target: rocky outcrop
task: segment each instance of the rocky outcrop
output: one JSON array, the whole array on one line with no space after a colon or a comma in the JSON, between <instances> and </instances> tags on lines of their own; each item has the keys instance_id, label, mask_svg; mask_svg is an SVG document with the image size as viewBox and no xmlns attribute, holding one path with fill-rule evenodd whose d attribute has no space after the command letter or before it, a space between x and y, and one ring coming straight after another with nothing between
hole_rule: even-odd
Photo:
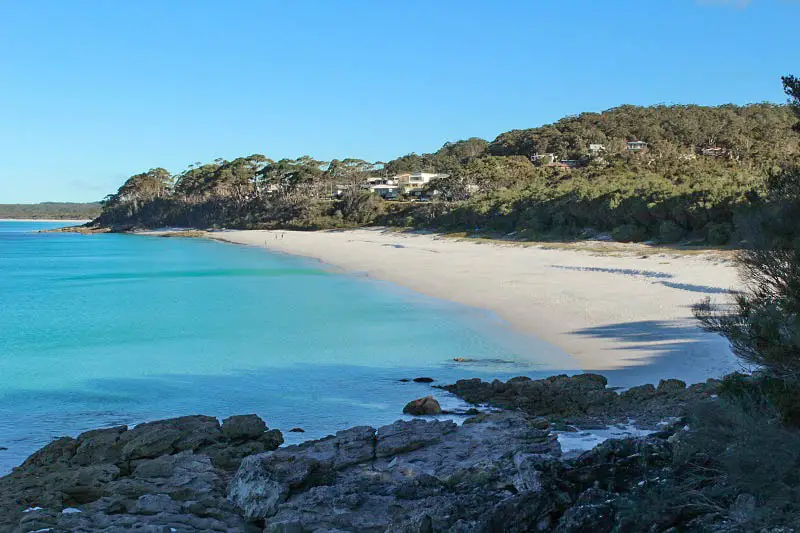
<instances>
[{"instance_id":1,"label":"rocky outcrop","mask_svg":"<svg viewBox=\"0 0 800 533\"><path fill-rule=\"evenodd\" d=\"M532 509L531 500L538 503L529 513L532 523L548 523L548 516L560 506L541 481L546 465L560 457L560 449L554 436L549 433L546 422L517 413L494 413L468 419L461 427L450 421L399 421L381 428L359 427L339 432L335 436L245 458L230 486L230 499L250 521L263 525L268 532L311 531L417 532L422 531L490 531L493 523L503 519L509 504Z\"/></svg>"},{"instance_id":2,"label":"rocky outcrop","mask_svg":"<svg viewBox=\"0 0 800 533\"><path fill-rule=\"evenodd\" d=\"M215 418L197 415L141 424L131 429L123 426L86 432L75 438L59 438L35 453L9 475L0 479L0 532L26 532L50 528L54 531L99 531L107 528L154 527L153 531L169 531L170 526L177 530L244 531L250 526L226 499L227 483L244 456L276 449L283 441L280 431L267 429L266 424L256 415L235 416L220 422Z\"/></svg>"},{"instance_id":3,"label":"rocky outcrop","mask_svg":"<svg viewBox=\"0 0 800 533\"><path fill-rule=\"evenodd\" d=\"M658 386L642 385L620 393L608 388L606 378L596 374L579 374L574 376L561 375L535 380L525 377L516 377L504 382L497 380L486 382L477 378L458 381L454 384L441 387L470 403L478 405L484 404L499 408L519 410L534 416L543 416L554 422L583 427L604 426L635 419L639 426L654 428L665 419L683 416L687 405L691 402L706 398L716 393L719 381L710 379L705 383L697 384L687 388L685 383L676 379L662 380Z\"/></svg>"},{"instance_id":4,"label":"rocky outcrop","mask_svg":"<svg viewBox=\"0 0 800 533\"><path fill-rule=\"evenodd\" d=\"M468 400L510 409L477 414L462 422L416 419L399 421L377 429L360 425L329 437L281 448L282 436L254 415L233 416L220 423L212 417L194 416L86 432L76 438L57 438L0 481L0 532L142 531L297 532L348 531L414 533L439 531L456 533L550 531L562 533L637 531L741 531L723 526L718 514L700 512L695 505L664 511L655 503L657 522L642 514L642 502L651 502L666 490L680 490L681 473L674 461L686 433L686 421L679 418L647 437L606 441L576 458L566 459L552 430L568 422L604 423L641 416L650 408L652 417L679 416L688 402L713 397L716 382L689 387L675 379L633 388L620 394L607 388L603 377L592 374L536 380L517 378L504 382L461 381L450 387ZM733 502L730 516L747 513L755 504L744 496ZM426 397L411 404L428 402Z\"/></svg>"},{"instance_id":5,"label":"rocky outcrop","mask_svg":"<svg viewBox=\"0 0 800 533\"><path fill-rule=\"evenodd\" d=\"M415 416L424 416L441 414L442 412L441 406L437 400L431 396L427 396L410 402L403 408L403 413Z\"/></svg>"}]
</instances>

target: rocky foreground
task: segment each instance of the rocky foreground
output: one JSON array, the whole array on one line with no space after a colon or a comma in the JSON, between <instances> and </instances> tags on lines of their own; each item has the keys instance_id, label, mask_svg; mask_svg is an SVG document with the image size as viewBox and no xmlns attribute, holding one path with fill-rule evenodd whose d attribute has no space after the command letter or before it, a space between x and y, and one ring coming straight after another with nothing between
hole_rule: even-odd
<instances>
[{"instance_id":1,"label":"rocky foreground","mask_svg":"<svg viewBox=\"0 0 800 533\"><path fill-rule=\"evenodd\" d=\"M53 441L0 481L0 532L152 531L287 532L323 531L408 532L496 532L532 531L585 532L640 531L630 499L647 484L668 483L673 476L670 451L685 430L680 411L688 402L713 396L714 382L687 389L680 381L618 393L607 389L601 376L586 375L535 381L519 378L506 382L463 381L448 387L468 400L505 409L477 414L460 425L450 421L402 420L380 428L354 427L321 440L280 448L283 436L254 415L232 417L220 423L214 417L194 416L95 431ZM606 422L646 410L676 418L648 437L610 440L576 458L564 459L554 429L575 422ZM739 531L734 523L720 523L701 513L687 517L676 514L683 531ZM652 523L655 532L669 529Z\"/></svg>"}]
</instances>

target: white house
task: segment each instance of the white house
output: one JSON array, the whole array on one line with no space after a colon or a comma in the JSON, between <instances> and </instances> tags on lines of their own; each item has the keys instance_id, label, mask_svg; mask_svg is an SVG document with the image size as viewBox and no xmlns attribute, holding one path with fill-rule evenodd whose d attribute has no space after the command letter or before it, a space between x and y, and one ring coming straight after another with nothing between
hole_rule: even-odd
<instances>
[{"instance_id":1,"label":"white house","mask_svg":"<svg viewBox=\"0 0 800 533\"><path fill-rule=\"evenodd\" d=\"M605 146L602 144L596 143L593 143L589 144L589 151L590 155L598 155L602 152L606 150Z\"/></svg>"},{"instance_id":2,"label":"white house","mask_svg":"<svg viewBox=\"0 0 800 533\"><path fill-rule=\"evenodd\" d=\"M647 149L647 143L642 141L631 141L627 142L626 150L631 151L642 151Z\"/></svg>"},{"instance_id":3,"label":"white house","mask_svg":"<svg viewBox=\"0 0 800 533\"><path fill-rule=\"evenodd\" d=\"M406 191L422 188L433 180L445 178L450 174L422 172L414 172L400 174L392 178L405 192Z\"/></svg>"}]
</instances>

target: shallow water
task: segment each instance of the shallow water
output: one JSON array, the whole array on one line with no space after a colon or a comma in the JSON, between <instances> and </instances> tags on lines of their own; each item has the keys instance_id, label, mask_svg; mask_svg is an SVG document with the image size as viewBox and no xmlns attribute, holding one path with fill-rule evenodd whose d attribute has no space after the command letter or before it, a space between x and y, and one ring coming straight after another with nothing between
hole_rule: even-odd
<instances>
[{"instance_id":1,"label":"shallow water","mask_svg":"<svg viewBox=\"0 0 800 533\"><path fill-rule=\"evenodd\" d=\"M428 385L398 381L424 375L447 383L463 377L504 378L521 374L536 376L575 366L562 351L515 333L488 313L431 298L361 276L335 273L314 261L200 239L164 238L108 234L90 235L34 233L58 223L0 222L0 449L0 475L52 438L97 427L197 413L221 417L243 413L258 413L272 426L284 430L302 426L306 434L284 433L290 439L316 438L355 424L379 425L399 418L403 405L409 400L433 392ZM456 356L475 360L469 363L454 363Z\"/></svg>"}]
</instances>

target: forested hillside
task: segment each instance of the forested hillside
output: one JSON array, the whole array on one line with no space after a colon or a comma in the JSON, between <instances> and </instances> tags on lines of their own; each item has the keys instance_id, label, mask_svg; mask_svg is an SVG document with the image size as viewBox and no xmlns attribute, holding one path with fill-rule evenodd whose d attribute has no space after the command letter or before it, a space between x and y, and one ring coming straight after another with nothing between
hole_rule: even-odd
<instances>
[{"instance_id":1,"label":"forested hillside","mask_svg":"<svg viewBox=\"0 0 800 533\"><path fill-rule=\"evenodd\" d=\"M47 219L70 220L86 220L93 219L101 214L101 203L72 203L46 202L35 204L0 204L0 219Z\"/></svg>"},{"instance_id":2,"label":"forested hillside","mask_svg":"<svg viewBox=\"0 0 800 533\"><path fill-rule=\"evenodd\" d=\"M310 157L275 161L259 154L228 161L219 159L206 164L195 164L176 176L158 168L133 177L105 201L104 210L97 223L110 226L285 227L313 229L378 224L460 231L510 233L520 238L571 238L609 232L619 241L654 239L671 242L689 239L724 244L735 235L737 220L760 200L766 178L797 159L800 152L797 136L790 133L797 120L787 105L759 104L744 106L623 106L600 113L586 113L537 128L509 131L490 142L475 138L447 144L430 154L409 154L387 162L373 163L357 159L319 161ZM367 180L416 171L435 172L448 175L430 182L417 198L403 197L388 202L367 190Z\"/></svg>"}]
</instances>

